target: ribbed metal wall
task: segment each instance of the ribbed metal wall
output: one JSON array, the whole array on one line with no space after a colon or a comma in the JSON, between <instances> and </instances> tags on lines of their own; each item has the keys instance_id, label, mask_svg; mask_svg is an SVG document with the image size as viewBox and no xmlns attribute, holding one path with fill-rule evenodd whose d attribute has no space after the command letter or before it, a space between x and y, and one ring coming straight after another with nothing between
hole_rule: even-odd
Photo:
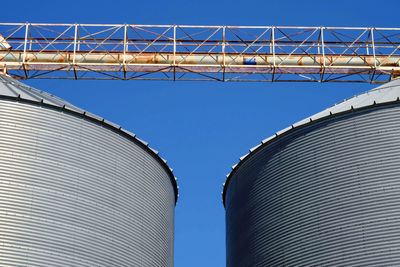
<instances>
[{"instance_id":1,"label":"ribbed metal wall","mask_svg":"<svg viewBox=\"0 0 400 267\"><path fill-rule=\"evenodd\" d=\"M272 140L252 154L234 171L228 185L225 196L227 236L227 267L275 266L400 266L400 106L398 102L390 105L375 105L366 109L329 117L318 122L310 123Z\"/></svg>"},{"instance_id":2,"label":"ribbed metal wall","mask_svg":"<svg viewBox=\"0 0 400 267\"><path fill-rule=\"evenodd\" d=\"M0 103L0 266L96 267L145 266L173 266L173 243L175 192L169 174L156 157L118 131L57 108L2 99Z\"/></svg>"}]
</instances>

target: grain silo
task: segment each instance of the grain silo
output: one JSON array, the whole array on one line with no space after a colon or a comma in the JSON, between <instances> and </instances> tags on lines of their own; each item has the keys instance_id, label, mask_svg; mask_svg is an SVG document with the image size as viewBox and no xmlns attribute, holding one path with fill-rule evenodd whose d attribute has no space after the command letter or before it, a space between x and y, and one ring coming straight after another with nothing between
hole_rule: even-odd
<instances>
[{"instance_id":1,"label":"grain silo","mask_svg":"<svg viewBox=\"0 0 400 267\"><path fill-rule=\"evenodd\" d=\"M173 253L174 209L177 198L177 185L172 172L154 150L131 133L114 124L78 108L56 97L29 87L5 76L0 77L0 266L94 267L141 266L173 266Z\"/></svg>"},{"instance_id":2,"label":"grain silo","mask_svg":"<svg viewBox=\"0 0 400 267\"><path fill-rule=\"evenodd\" d=\"M400 266L400 80L395 80L364 94L354 97L295 124L279 132L261 143L244 156L229 175L224 187L223 198L226 211L227 245L227 267L278 266Z\"/></svg>"}]
</instances>

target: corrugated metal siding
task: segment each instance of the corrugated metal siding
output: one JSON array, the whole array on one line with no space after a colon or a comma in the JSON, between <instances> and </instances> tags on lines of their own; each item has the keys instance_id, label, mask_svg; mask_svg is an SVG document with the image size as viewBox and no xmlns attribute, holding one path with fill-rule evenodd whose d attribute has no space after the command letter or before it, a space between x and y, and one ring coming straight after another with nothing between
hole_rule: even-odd
<instances>
[{"instance_id":1,"label":"corrugated metal siding","mask_svg":"<svg viewBox=\"0 0 400 267\"><path fill-rule=\"evenodd\" d=\"M78 116L74 116L54 109L12 101L0 100L0 266L38 266L65 267L77 266L81 267L98 266L173 266L173 241L175 192L168 173L156 158L134 142L112 130Z\"/></svg>"},{"instance_id":2,"label":"corrugated metal siding","mask_svg":"<svg viewBox=\"0 0 400 267\"><path fill-rule=\"evenodd\" d=\"M225 205L225 196L228 185L229 187L230 180L237 168L241 166L242 162L247 160L247 158L260 148L273 141L274 139L286 134L291 131L296 130L309 124L309 123L329 118L329 117L341 115L355 110L360 110L376 106L374 105L388 104L400 101L400 79L395 79L385 84L359 95L352 97L309 117L295 123L277 132L273 135L261 141L262 142L250 149L248 153L239 158L239 162L232 167L232 171L227 176L226 182L224 183L222 195L224 207Z\"/></svg>"},{"instance_id":3,"label":"corrugated metal siding","mask_svg":"<svg viewBox=\"0 0 400 267\"><path fill-rule=\"evenodd\" d=\"M22 102L58 110L76 116L81 116L88 120L109 128L128 138L137 144L150 154L154 156L169 174L170 180L174 188L175 198L175 202L177 202L178 196L178 190L177 181L172 172L172 169L167 164L166 160L160 157L158 152L150 147L148 143L138 138L136 135L109 121L96 115L81 109L64 100L46 92L38 90L0 73L0 98L3 99Z\"/></svg>"},{"instance_id":4,"label":"corrugated metal siding","mask_svg":"<svg viewBox=\"0 0 400 267\"><path fill-rule=\"evenodd\" d=\"M279 266L400 266L400 108L399 104L372 107L367 110L352 112L307 125L276 139L253 154L238 168L231 178L226 194L227 254L227 267Z\"/></svg>"}]
</instances>

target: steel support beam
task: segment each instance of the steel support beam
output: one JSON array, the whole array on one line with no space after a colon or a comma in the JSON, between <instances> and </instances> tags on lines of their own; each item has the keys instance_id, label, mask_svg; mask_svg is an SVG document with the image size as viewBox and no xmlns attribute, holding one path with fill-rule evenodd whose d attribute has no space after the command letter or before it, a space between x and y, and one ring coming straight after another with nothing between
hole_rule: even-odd
<instances>
[{"instance_id":1,"label":"steel support beam","mask_svg":"<svg viewBox=\"0 0 400 267\"><path fill-rule=\"evenodd\" d=\"M0 70L20 79L43 78L75 79L170 80L258 81L355 82L383 83L400 75L400 28L326 27L234 26L154 25L106 24L46 24L24 23L0 23Z\"/></svg>"}]
</instances>

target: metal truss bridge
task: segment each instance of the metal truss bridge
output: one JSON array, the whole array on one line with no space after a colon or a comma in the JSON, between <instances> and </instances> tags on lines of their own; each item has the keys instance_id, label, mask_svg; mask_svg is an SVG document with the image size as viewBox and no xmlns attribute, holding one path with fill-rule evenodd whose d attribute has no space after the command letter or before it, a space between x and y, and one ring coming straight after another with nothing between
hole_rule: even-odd
<instances>
[{"instance_id":1,"label":"metal truss bridge","mask_svg":"<svg viewBox=\"0 0 400 267\"><path fill-rule=\"evenodd\" d=\"M199 26L181 25L71 24L13 23L0 23L0 71L20 79L43 78L70 79L168 80L261 81L279 82L284 81L309 82L355 82L384 83L400 75L400 28L325 27L247 26Z\"/></svg>"}]
</instances>

